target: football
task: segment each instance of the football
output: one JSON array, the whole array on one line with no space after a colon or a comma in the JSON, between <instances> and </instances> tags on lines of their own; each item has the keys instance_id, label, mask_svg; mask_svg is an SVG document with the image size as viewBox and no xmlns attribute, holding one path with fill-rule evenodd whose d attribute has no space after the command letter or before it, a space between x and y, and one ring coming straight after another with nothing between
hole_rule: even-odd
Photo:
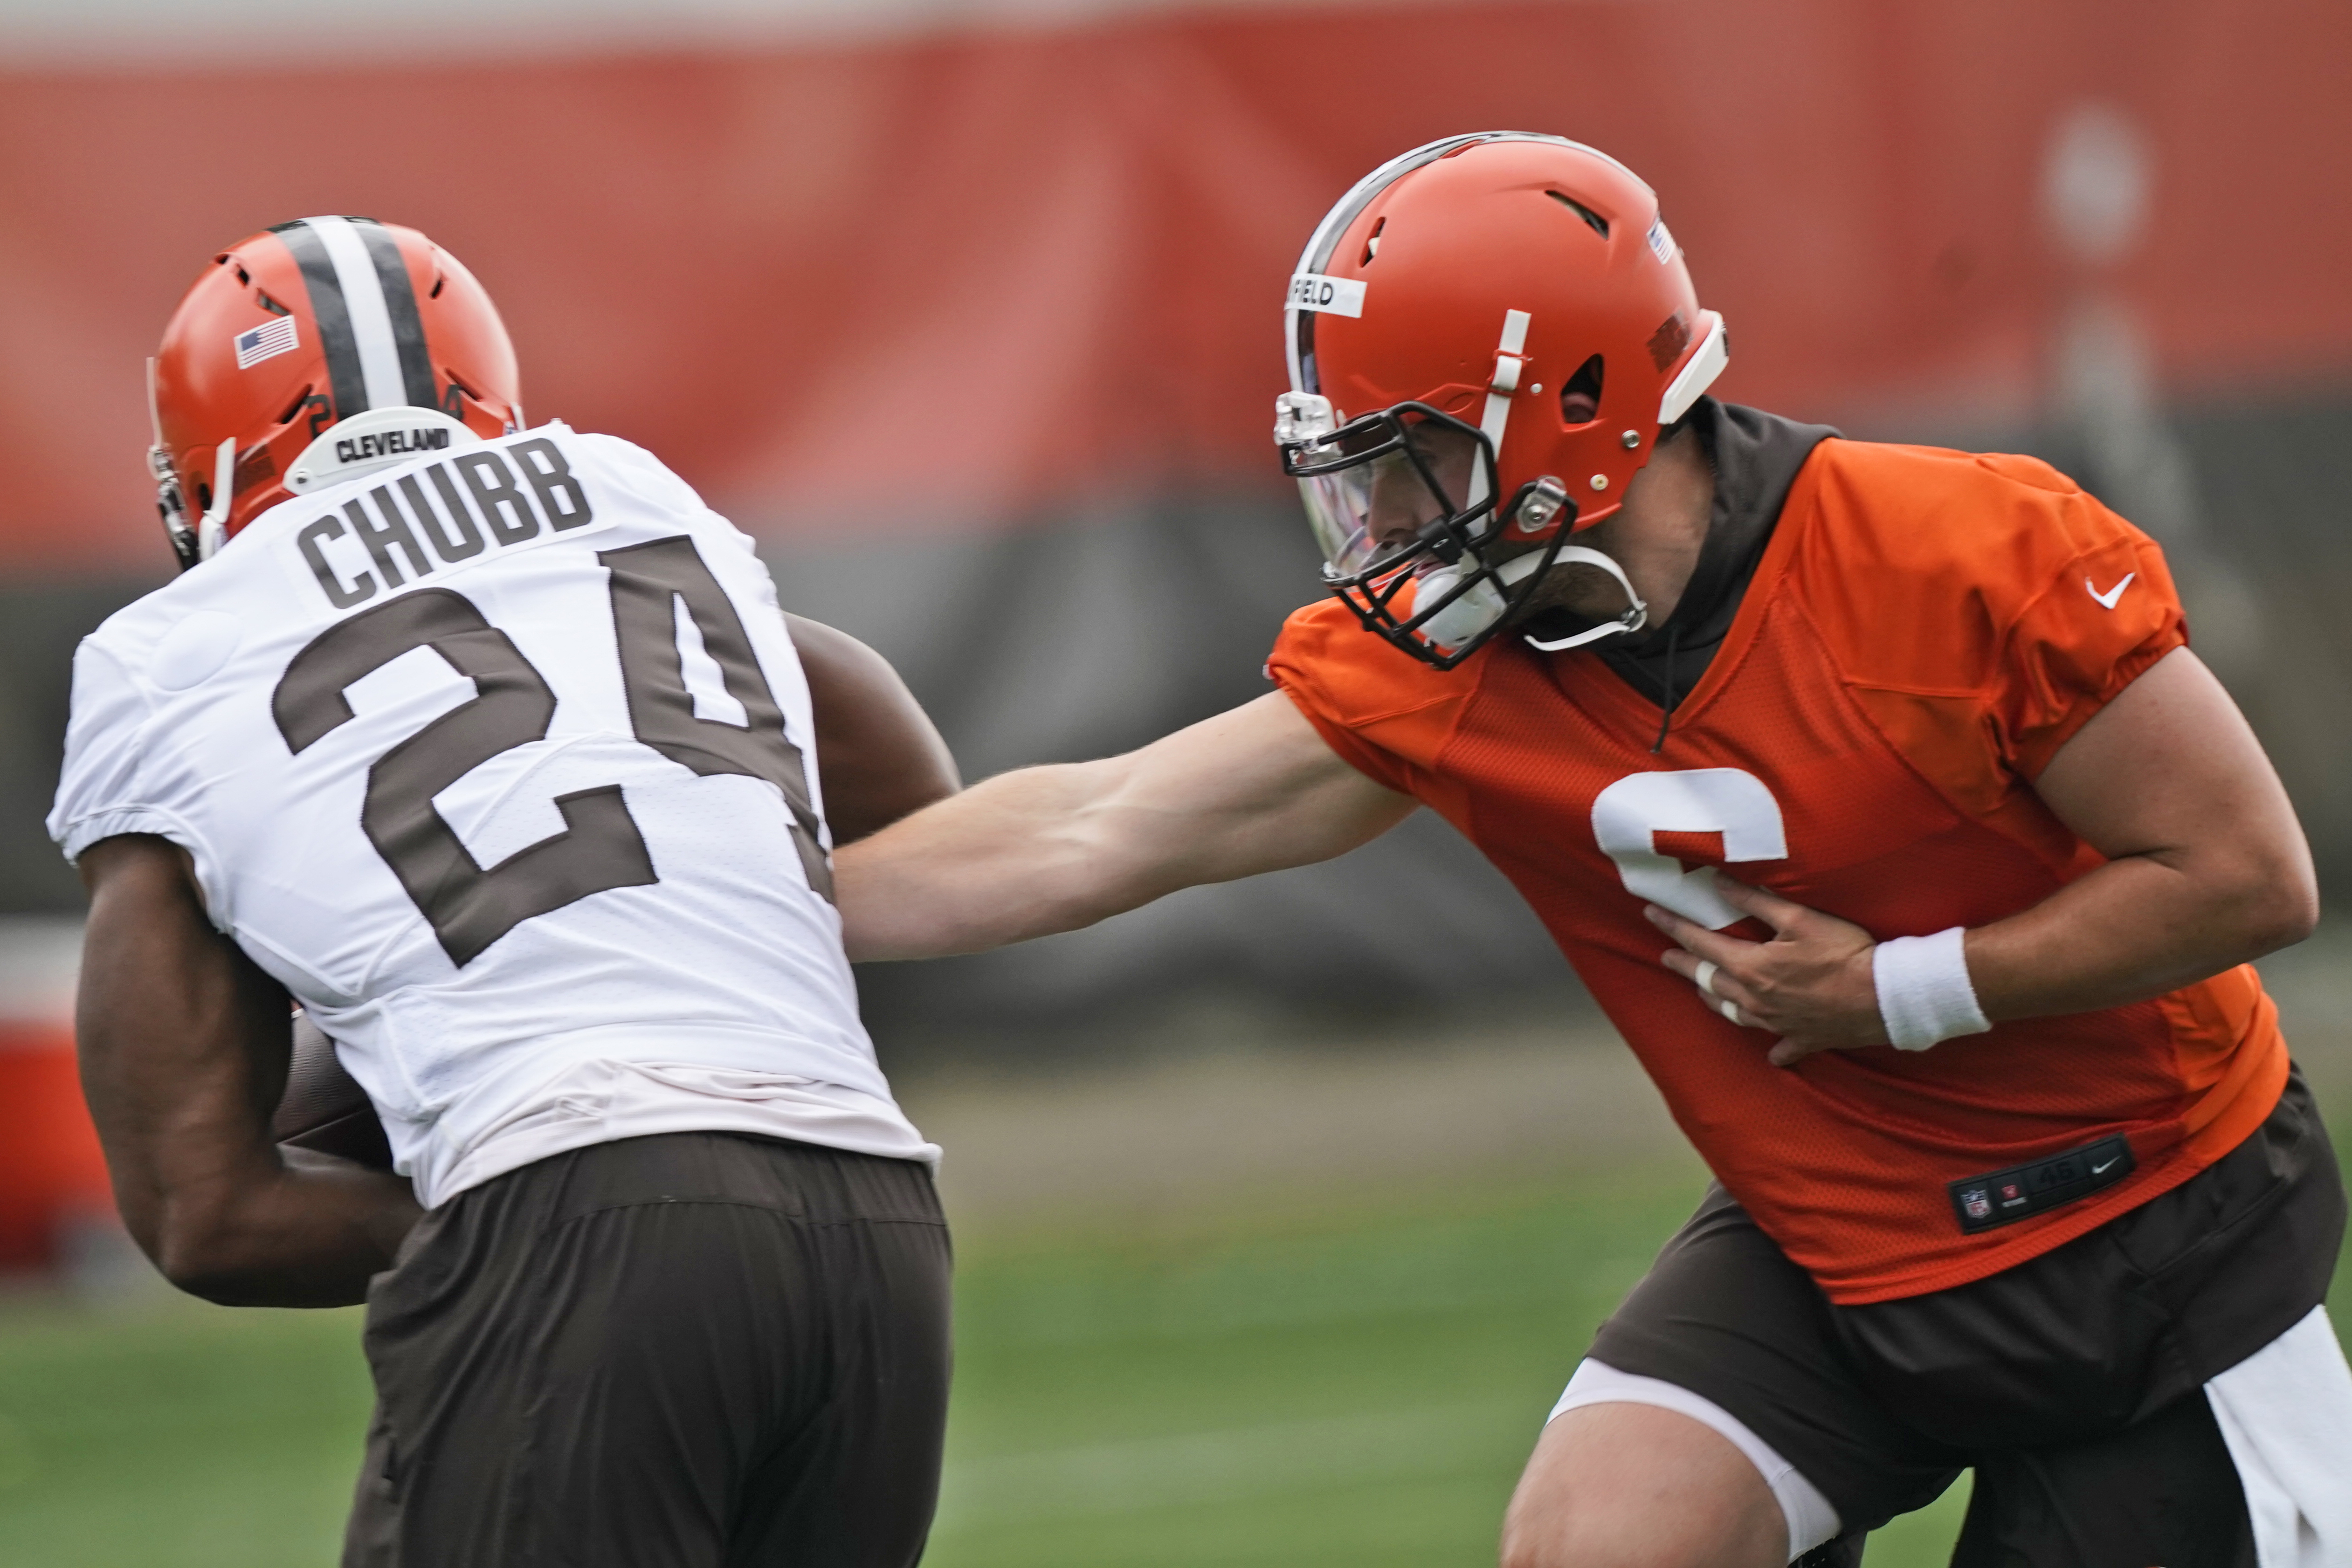
<instances>
[{"instance_id":1,"label":"football","mask_svg":"<svg viewBox=\"0 0 2352 1568\"><path fill-rule=\"evenodd\" d=\"M278 1143L342 1157L376 1169L391 1169L392 1157L386 1135L368 1094L341 1066L332 1041L299 1009L293 1014L291 1058L286 1087L273 1118L273 1134Z\"/></svg>"}]
</instances>

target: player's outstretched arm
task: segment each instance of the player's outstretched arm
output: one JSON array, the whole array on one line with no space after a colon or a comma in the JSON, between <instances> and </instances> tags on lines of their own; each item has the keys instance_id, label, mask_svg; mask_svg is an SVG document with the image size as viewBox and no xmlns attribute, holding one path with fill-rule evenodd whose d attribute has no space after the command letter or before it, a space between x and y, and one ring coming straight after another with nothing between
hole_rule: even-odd
<instances>
[{"instance_id":1,"label":"player's outstretched arm","mask_svg":"<svg viewBox=\"0 0 2352 1568\"><path fill-rule=\"evenodd\" d=\"M857 841L958 790L961 781L951 752L898 673L883 657L853 637L817 622L787 613L785 617L809 684L826 820L836 847Z\"/></svg>"},{"instance_id":2,"label":"player's outstretched arm","mask_svg":"<svg viewBox=\"0 0 2352 1568\"><path fill-rule=\"evenodd\" d=\"M125 1223L148 1257L179 1288L223 1304L320 1306L362 1301L370 1276L385 1269L419 1211L405 1178L272 1143L270 1117L284 1087L290 1048L288 994L206 920L180 848L159 837L126 834L90 845L79 861L92 900L83 954L77 1025L83 1082Z\"/></svg>"},{"instance_id":3,"label":"player's outstretched arm","mask_svg":"<svg viewBox=\"0 0 2352 1568\"><path fill-rule=\"evenodd\" d=\"M1332 858L1381 834L1410 814L1417 802L1375 783L1337 756L1286 695L1271 694L1125 755L1092 762L1027 768L992 779L841 852L835 878L851 958L862 960L928 957L977 950L1083 926L1189 885L1218 882Z\"/></svg>"}]
</instances>

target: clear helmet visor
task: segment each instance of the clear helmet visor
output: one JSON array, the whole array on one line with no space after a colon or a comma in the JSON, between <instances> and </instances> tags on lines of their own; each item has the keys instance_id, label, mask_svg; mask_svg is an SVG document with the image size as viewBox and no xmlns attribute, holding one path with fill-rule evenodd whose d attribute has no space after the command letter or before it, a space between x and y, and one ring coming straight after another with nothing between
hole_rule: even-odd
<instances>
[{"instance_id":1,"label":"clear helmet visor","mask_svg":"<svg viewBox=\"0 0 2352 1568\"><path fill-rule=\"evenodd\" d=\"M1341 428L1311 429L1304 419L1294 425L1283 445L1285 466L1297 481L1311 529L1332 579L1356 579L1412 553L1431 525L1450 519L1465 522L1473 507L1492 495L1491 458L1475 430L1442 414L1409 405L1352 421Z\"/></svg>"},{"instance_id":2,"label":"clear helmet visor","mask_svg":"<svg viewBox=\"0 0 2352 1568\"><path fill-rule=\"evenodd\" d=\"M1298 481L1308 521L1330 575L1353 578L1374 567L1381 559L1412 548L1425 526L1465 509L1462 498L1430 482L1416 464L1402 452L1391 452L1332 472L1301 476Z\"/></svg>"}]
</instances>

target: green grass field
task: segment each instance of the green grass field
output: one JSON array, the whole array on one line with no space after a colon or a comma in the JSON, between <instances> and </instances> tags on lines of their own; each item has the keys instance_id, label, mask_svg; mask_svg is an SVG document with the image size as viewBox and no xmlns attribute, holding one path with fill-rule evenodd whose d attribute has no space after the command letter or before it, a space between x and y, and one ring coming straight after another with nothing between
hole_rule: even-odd
<instances>
[{"instance_id":1,"label":"green grass field","mask_svg":"<svg viewBox=\"0 0 2352 1568\"><path fill-rule=\"evenodd\" d=\"M1502 1505L1540 1420L1591 1331L1696 1197L1697 1176L1678 1161L1612 1176L1421 1186L1408 1203L1370 1191L1306 1208L1234 1203L1146 1228L1061 1227L965 1238L959 1271L960 1363L947 1490L929 1562L936 1568L1287 1565L1487 1565ZM0 1563L34 1568L289 1568L332 1563L369 1399L355 1312L230 1312L166 1300L104 1311L26 1297L0 1306ZM1872 1568L1941 1563L1958 1522L1961 1488L1873 1539Z\"/></svg>"}]
</instances>

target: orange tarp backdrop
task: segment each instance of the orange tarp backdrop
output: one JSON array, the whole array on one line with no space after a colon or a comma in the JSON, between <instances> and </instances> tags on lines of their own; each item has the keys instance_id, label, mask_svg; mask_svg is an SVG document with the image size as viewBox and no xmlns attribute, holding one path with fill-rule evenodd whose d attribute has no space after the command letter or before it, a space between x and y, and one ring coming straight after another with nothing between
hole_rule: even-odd
<instances>
[{"instance_id":1,"label":"orange tarp backdrop","mask_svg":"<svg viewBox=\"0 0 2352 1568\"><path fill-rule=\"evenodd\" d=\"M66 1228L76 1222L101 1222L112 1213L112 1197L102 1155L80 1092L70 1028L67 1024L0 1018L0 1274L47 1264L55 1260Z\"/></svg>"},{"instance_id":2,"label":"orange tarp backdrop","mask_svg":"<svg viewBox=\"0 0 2352 1568\"><path fill-rule=\"evenodd\" d=\"M641 439L749 524L859 533L1031 519L1102 495L1263 481L1284 280L1312 221L1363 170L1434 135L1490 126L1568 132L1619 155L1660 189L1706 299L1734 327L1728 394L1832 419L2021 418L2039 394L2052 318L2080 287L2039 219L2040 174L2054 125L2083 102L2112 104L2144 131L2154 176L2147 237L2103 280L2147 322L2168 385L2190 392L2352 366L2352 205L2329 166L2352 141L2352 9L2335 0L1895 5L1858 0L1655 0L1655 4L1446 5L1154 14L1042 29L672 56L467 58L0 73L0 574L162 570L144 475L141 362L180 292L215 248L269 223L318 211L359 212L421 225L468 261L501 301L521 350L530 412Z\"/></svg>"}]
</instances>

